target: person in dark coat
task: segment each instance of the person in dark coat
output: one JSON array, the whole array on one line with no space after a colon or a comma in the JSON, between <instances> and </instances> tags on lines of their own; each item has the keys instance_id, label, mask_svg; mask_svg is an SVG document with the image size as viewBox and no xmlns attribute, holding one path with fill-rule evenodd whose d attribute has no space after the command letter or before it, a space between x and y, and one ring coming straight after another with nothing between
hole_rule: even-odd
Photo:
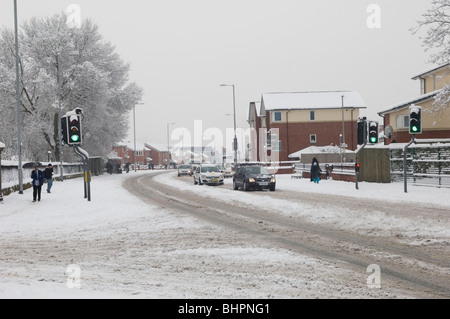
<instances>
[{"instance_id":1,"label":"person in dark coat","mask_svg":"<svg viewBox=\"0 0 450 319\"><path fill-rule=\"evenodd\" d=\"M311 169L311 181L314 181L314 183L319 183L320 179L320 175L322 174L322 171L319 165L318 159L314 157L312 162Z\"/></svg>"},{"instance_id":2,"label":"person in dark coat","mask_svg":"<svg viewBox=\"0 0 450 319\"><path fill-rule=\"evenodd\" d=\"M52 164L48 164L44 171L44 177L47 183L47 193L50 193L51 191L53 179L53 169Z\"/></svg>"},{"instance_id":3,"label":"person in dark coat","mask_svg":"<svg viewBox=\"0 0 450 319\"><path fill-rule=\"evenodd\" d=\"M44 182L44 176L43 172L38 169L38 165L35 165L33 170L31 174L32 183L33 187L33 202L36 202L36 198L39 202L41 199L41 189Z\"/></svg>"}]
</instances>

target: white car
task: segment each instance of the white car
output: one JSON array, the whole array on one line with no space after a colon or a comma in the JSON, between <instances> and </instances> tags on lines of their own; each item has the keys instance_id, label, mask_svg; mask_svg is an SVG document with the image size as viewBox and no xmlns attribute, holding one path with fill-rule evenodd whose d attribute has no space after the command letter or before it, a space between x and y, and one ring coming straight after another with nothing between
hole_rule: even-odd
<instances>
[{"instance_id":1,"label":"white car","mask_svg":"<svg viewBox=\"0 0 450 319\"><path fill-rule=\"evenodd\" d=\"M232 170L225 167L221 165L217 165L217 166L224 176L224 178L233 177L234 173Z\"/></svg>"},{"instance_id":2,"label":"white car","mask_svg":"<svg viewBox=\"0 0 450 319\"><path fill-rule=\"evenodd\" d=\"M201 185L205 184L212 185L223 185L224 183L224 177L223 175L216 165L207 164L203 164L199 166L195 169L194 176L194 184L197 185L197 184Z\"/></svg>"}]
</instances>

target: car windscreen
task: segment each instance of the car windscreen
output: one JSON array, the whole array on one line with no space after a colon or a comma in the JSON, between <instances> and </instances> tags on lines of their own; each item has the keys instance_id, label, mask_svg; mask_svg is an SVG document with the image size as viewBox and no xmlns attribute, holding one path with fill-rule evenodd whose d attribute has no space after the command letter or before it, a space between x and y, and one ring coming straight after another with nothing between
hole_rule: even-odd
<instances>
[{"instance_id":1,"label":"car windscreen","mask_svg":"<svg viewBox=\"0 0 450 319\"><path fill-rule=\"evenodd\" d=\"M249 167L247 168L246 169L246 173L249 174L253 174L257 175L262 174L269 174L269 173L266 168L262 167Z\"/></svg>"},{"instance_id":2,"label":"car windscreen","mask_svg":"<svg viewBox=\"0 0 450 319\"><path fill-rule=\"evenodd\" d=\"M218 168L214 166L205 166L207 167L202 167L201 170L201 172L220 172Z\"/></svg>"},{"instance_id":3,"label":"car windscreen","mask_svg":"<svg viewBox=\"0 0 450 319\"><path fill-rule=\"evenodd\" d=\"M179 168L182 169L190 169L190 166L188 165L180 165Z\"/></svg>"}]
</instances>

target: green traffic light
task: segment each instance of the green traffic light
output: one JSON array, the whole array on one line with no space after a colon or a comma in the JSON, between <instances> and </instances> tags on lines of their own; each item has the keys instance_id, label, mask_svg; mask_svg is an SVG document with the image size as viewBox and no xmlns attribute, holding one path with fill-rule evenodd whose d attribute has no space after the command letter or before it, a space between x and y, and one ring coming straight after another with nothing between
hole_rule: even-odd
<instances>
[{"instance_id":1,"label":"green traffic light","mask_svg":"<svg viewBox=\"0 0 450 319\"><path fill-rule=\"evenodd\" d=\"M72 134L71 139L73 142L78 142L80 138L79 135L73 135Z\"/></svg>"},{"instance_id":2,"label":"green traffic light","mask_svg":"<svg viewBox=\"0 0 450 319\"><path fill-rule=\"evenodd\" d=\"M376 141L377 141L375 137L372 137L371 140L372 143L376 143Z\"/></svg>"},{"instance_id":3,"label":"green traffic light","mask_svg":"<svg viewBox=\"0 0 450 319\"><path fill-rule=\"evenodd\" d=\"M417 132L418 130L417 126L413 126L412 129L412 131Z\"/></svg>"}]
</instances>

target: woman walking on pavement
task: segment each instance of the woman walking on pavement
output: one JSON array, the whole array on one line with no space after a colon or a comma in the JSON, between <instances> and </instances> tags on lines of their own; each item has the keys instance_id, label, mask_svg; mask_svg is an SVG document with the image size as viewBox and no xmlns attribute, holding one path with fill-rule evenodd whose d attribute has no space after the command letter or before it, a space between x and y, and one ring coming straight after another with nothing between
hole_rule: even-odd
<instances>
[{"instance_id":1,"label":"woman walking on pavement","mask_svg":"<svg viewBox=\"0 0 450 319\"><path fill-rule=\"evenodd\" d=\"M38 165L34 165L34 169L31 174L32 183L33 187L33 202L36 202L36 198L39 202L41 199L41 189L44 182L44 176L43 172L38 169Z\"/></svg>"},{"instance_id":2,"label":"woman walking on pavement","mask_svg":"<svg viewBox=\"0 0 450 319\"><path fill-rule=\"evenodd\" d=\"M322 174L322 170L320 168L318 160L314 157L312 162L310 174L311 174L311 181L313 181L318 184L320 180L320 175Z\"/></svg>"}]
</instances>

